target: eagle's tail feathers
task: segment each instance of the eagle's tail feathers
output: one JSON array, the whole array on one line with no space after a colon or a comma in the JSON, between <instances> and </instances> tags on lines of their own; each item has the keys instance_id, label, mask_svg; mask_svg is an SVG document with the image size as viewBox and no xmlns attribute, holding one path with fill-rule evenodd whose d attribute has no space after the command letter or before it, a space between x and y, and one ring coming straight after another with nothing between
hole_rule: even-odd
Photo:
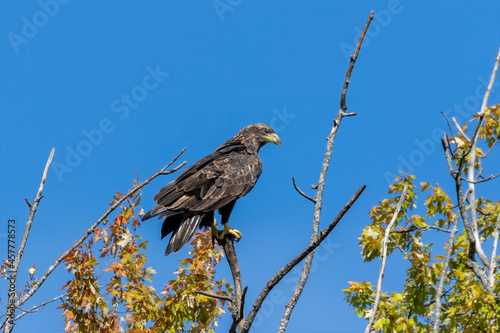
<instances>
[{"instance_id":1,"label":"eagle's tail feathers","mask_svg":"<svg viewBox=\"0 0 500 333\"><path fill-rule=\"evenodd\" d=\"M181 222L180 222L176 230L174 230L171 237L168 245L165 252L165 255L172 253L178 252L184 245L188 243L194 234L200 223L204 215L205 214L197 214L185 219Z\"/></svg>"}]
</instances>

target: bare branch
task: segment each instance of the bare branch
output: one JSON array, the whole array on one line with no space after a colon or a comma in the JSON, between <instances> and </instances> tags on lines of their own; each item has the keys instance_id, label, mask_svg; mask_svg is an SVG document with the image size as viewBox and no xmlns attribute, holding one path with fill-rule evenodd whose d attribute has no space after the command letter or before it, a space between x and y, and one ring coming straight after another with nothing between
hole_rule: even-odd
<instances>
[{"instance_id":1,"label":"bare branch","mask_svg":"<svg viewBox=\"0 0 500 333\"><path fill-rule=\"evenodd\" d=\"M359 197L366 187L365 185L361 185L353 196L324 231L320 232L318 236L313 243L306 248L298 255L286 265L276 272L272 278L268 281L266 285L260 293L253 305L244 323L243 328L238 332L245 333L249 331L254 320L265 299L274 286L280 281L300 262L310 253L316 249L326 238Z\"/></svg>"},{"instance_id":2,"label":"bare branch","mask_svg":"<svg viewBox=\"0 0 500 333\"><path fill-rule=\"evenodd\" d=\"M23 235L17 253L16 257L11 268L10 284L15 286L17 279L17 274L20 263L29 235L30 231L39 203L41 199L48 171L53 158L55 151L54 147L52 148L47 162L45 166L40 185L36 196L34 200L32 206L26 198L25 200L30 208L30 211ZM13 292L8 294L8 303L7 312L12 312L13 315L16 309L20 306L14 303L15 302L15 292ZM12 329L10 317L7 315L4 323L5 327L4 332L10 333ZM12 304L14 304L14 307L9 306Z\"/></svg>"},{"instance_id":3,"label":"bare branch","mask_svg":"<svg viewBox=\"0 0 500 333\"><path fill-rule=\"evenodd\" d=\"M14 317L13 321L17 321L18 320L27 314L37 312L45 307L45 305L63 298L66 295L61 295L52 299L42 303L38 305L34 306L28 310L23 310L18 308L24 312L22 313L15 318ZM0 324L0 329L2 329L4 327L5 323L4 322L1 326ZM5 315L1 315L0 317L2 317Z\"/></svg>"},{"instance_id":4,"label":"bare branch","mask_svg":"<svg viewBox=\"0 0 500 333\"><path fill-rule=\"evenodd\" d=\"M71 246L62 254L53 263L31 289L16 302L16 307L23 305L40 287L55 269L69 254L85 241L85 240L98 226L104 220L122 203L158 176L170 174L178 170L187 163L183 162L173 169L165 171L165 169L175 162L185 150L185 147L169 164L137 186L117 201L86 231L82 237Z\"/></svg>"},{"instance_id":5,"label":"bare branch","mask_svg":"<svg viewBox=\"0 0 500 333\"><path fill-rule=\"evenodd\" d=\"M313 202L314 203L316 203L315 199L314 199L303 192L296 184L294 177L292 177L294 187L298 193L302 195L305 198Z\"/></svg>"},{"instance_id":6,"label":"bare branch","mask_svg":"<svg viewBox=\"0 0 500 333\"><path fill-rule=\"evenodd\" d=\"M381 291L382 287L382 283L384 275L387 256L387 251L389 235L392 228L396 221L402 206L405 200L408 187L409 186L405 185L402 192L398 203L393 216L389 224L386 229L383 241L382 254L382 258L377 287L375 299L368 324L365 330L365 333L370 333L376 314L380 300Z\"/></svg>"},{"instance_id":7,"label":"bare branch","mask_svg":"<svg viewBox=\"0 0 500 333\"><path fill-rule=\"evenodd\" d=\"M495 261L497 247L499 238L500 230L500 212L499 210L497 217L496 224L493 235L494 235L494 239L492 247L492 252L490 264L489 269L489 281L492 288L494 285L494 271L496 267L496 259Z\"/></svg>"},{"instance_id":8,"label":"bare branch","mask_svg":"<svg viewBox=\"0 0 500 333\"><path fill-rule=\"evenodd\" d=\"M224 252L231 270L232 276L234 282L235 292L235 297L231 309L231 313L233 318L233 322L229 332L235 333L237 327L240 332L242 327L244 319L244 309L242 308L244 300L243 299L243 292L241 279L241 275L237 258L234 246L234 236L230 235L225 237L223 246Z\"/></svg>"},{"instance_id":9,"label":"bare branch","mask_svg":"<svg viewBox=\"0 0 500 333\"><path fill-rule=\"evenodd\" d=\"M327 140L327 145L324 159L318 182L314 209L313 226L310 241L310 245L314 242L318 236L319 228L320 216L322 208L322 201L325 184L326 176L330 163L333 146L337 131L342 120L346 115L345 111L347 110L346 101L346 95L353 68L356 61L365 35L369 27L374 15L374 11L371 12L359 39L354 53L351 57L350 61L343 85L340 100L340 107L332 128ZM306 259L300 279L290 299L287 304L278 329L278 333L285 333L291 314L300 296L307 281L310 271L314 253L312 252ZM349 116L355 115L351 113Z\"/></svg>"},{"instance_id":10,"label":"bare branch","mask_svg":"<svg viewBox=\"0 0 500 333\"><path fill-rule=\"evenodd\" d=\"M481 180L477 180L471 181L468 179L461 177L461 180L465 181L472 184L476 184L488 181L496 178L500 176L500 174L496 174L498 175L490 175L490 176L486 178ZM477 211L477 206L476 209Z\"/></svg>"},{"instance_id":11,"label":"bare branch","mask_svg":"<svg viewBox=\"0 0 500 333\"><path fill-rule=\"evenodd\" d=\"M435 302L435 315L433 327L433 332L438 333L441 320L441 298L444 294L444 284L449 264L453 250L453 244L458 227L459 216L458 213L455 217L448 241L447 246L447 253L442 269L438 287L436 291Z\"/></svg>"},{"instance_id":12,"label":"bare branch","mask_svg":"<svg viewBox=\"0 0 500 333\"><path fill-rule=\"evenodd\" d=\"M481 108L480 115L483 115L486 109L488 100L495 80L498 69L500 62L500 48L499 51L495 61L494 69L493 69L489 84L488 85L483 101Z\"/></svg>"},{"instance_id":13,"label":"bare branch","mask_svg":"<svg viewBox=\"0 0 500 333\"><path fill-rule=\"evenodd\" d=\"M32 208L32 206L30 202L29 202L27 198L25 198L25 201L30 209Z\"/></svg>"},{"instance_id":14,"label":"bare branch","mask_svg":"<svg viewBox=\"0 0 500 333\"><path fill-rule=\"evenodd\" d=\"M451 231L437 226L429 225L431 226L421 227L417 227L406 229L398 230L394 230L390 232L393 233L399 233L397 234L407 233L419 230L420 231L426 231L432 229L448 233L452 232Z\"/></svg>"},{"instance_id":15,"label":"bare branch","mask_svg":"<svg viewBox=\"0 0 500 333\"><path fill-rule=\"evenodd\" d=\"M471 140L470 139L462 129L461 127L458 123L454 117L452 117L452 120L456 127L460 135L470 143Z\"/></svg>"}]
</instances>

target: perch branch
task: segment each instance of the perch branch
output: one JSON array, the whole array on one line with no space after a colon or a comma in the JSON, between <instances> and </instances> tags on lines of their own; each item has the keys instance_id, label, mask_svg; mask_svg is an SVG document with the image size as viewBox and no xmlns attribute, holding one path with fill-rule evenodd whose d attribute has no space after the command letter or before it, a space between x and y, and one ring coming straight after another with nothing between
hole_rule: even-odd
<instances>
[{"instance_id":1,"label":"perch branch","mask_svg":"<svg viewBox=\"0 0 500 333\"><path fill-rule=\"evenodd\" d=\"M340 99L340 107L332 128L327 140L327 145L324 159L318 182L314 209L313 226L310 240L310 244L313 244L318 236L323 194L325 184L326 176L330 163L334 140L338 129L347 109L346 100L347 91L354 65L356 61L365 35L375 14L372 10L359 39L354 53L351 57L344 81ZM278 329L278 333L285 333L292 312L301 294L309 276L314 253L312 252L306 259L300 279L290 299L287 304Z\"/></svg>"},{"instance_id":2,"label":"perch branch","mask_svg":"<svg viewBox=\"0 0 500 333\"><path fill-rule=\"evenodd\" d=\"M405 200L408 187L409 186L405 185L401 194L400 198L393 216L389 224L386 229L383 241L381 266L378 279L377 288L374 304L371 313L369 321L365 330L365 333L370 333L373 325L380 300L383 279L384 275L387 256L388 239L392 228L396 221L402 206Z\"/></svg>"},{"instance_id":3,"label":"perch branch","mask_svg":"<svg viewBox=\"0 0 500 333\"><path fill-rule=\"evenodd\" d=\"M231 270L232 276L234 283L235 291L235 295L233 303L231 307L231 313L233 320L231 327L229 332L232 333L236 332L236 327L240 333L243 324L244 318L244 309L242 308L244 303L243 296L243 292L241 279L241 275L237 258L234 246L234 236L230 235L225 238L223 246L224 252Z\"/></svg>"}]
</instances>

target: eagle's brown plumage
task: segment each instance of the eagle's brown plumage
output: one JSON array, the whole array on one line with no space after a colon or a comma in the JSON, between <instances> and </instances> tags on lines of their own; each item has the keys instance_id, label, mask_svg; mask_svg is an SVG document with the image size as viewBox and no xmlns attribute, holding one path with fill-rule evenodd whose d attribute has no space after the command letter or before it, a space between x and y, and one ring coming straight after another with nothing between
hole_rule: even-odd
<instances>
[{"instance_id":1,"label":"eagle's brown plumage","mask_svg":"<svg viewBox=\"0 0 500 333\"><path fill-rule=\"evenodd\" d=\"M179 175L177 179L167 184L154 196L157 206L147 213L142 220L157 216L165 218L161 232L162 240L167 234L172 233L165 255L179 251L191 238L198 227L203 226L209 226L214 217L214 211L218 210L221 215L221 222L226 225L232 210L237 199L246 195L256 183L262 171L262 163L257 154L260 148L271 141L279 146L280 140L271 127L264 124L252 124L239 131L235 136L224 143L211 154L201 159Z\"/></svg>"}]
</instances>

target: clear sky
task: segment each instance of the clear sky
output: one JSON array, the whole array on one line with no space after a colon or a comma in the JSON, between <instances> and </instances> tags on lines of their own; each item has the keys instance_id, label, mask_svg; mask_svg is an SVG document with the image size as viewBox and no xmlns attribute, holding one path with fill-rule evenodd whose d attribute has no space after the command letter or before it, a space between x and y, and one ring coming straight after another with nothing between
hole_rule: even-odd
<instances>
[{"instance_id":1,"label":"clear sky","mask_svg":"<svg viewBox=\"0 0 500 333\"><path fill-rule=\"evenodd\" d=\"M290 321L289 332L359 332L366 325L343 300L348 281L376 281L379 263L363 264L357 238L368 223L368 210L384 197L398 169L417 174L419 178L453 189L437 137L447 128L440 110L463 121L478 110L500 43L499 1L443 1L439 2L395 1L253 1L231 0L115 1L67 0L15 1L0 0L0 169L1 205L0 257L5 257L7 220L15 217L20 236L29 211L23 198L33 200L51 147L57 149L21 266L25 272L35 262L40 274L105 211L115 192L129 189L137 171L141 180L147 178L171 160L182 148L188 147L181 159L193 164L249 123L263 122L273 126L283 142L280 148L270 144L260 151L265 170L250 195L238 201L231 218L231 225L245 234L237 246L244 284L249 286L246 305L252 303L268 279L309 243L313 206L293 190L291 176L311 196L310 185L317 183L329 131L338 109L341 87L353 48L372 8L376 15L353 73L347 99L348 110L359 115L345 119L338 133L327 181L321 225L324 229L360 185L367 184L366 191L320 249L309 280ZM164 258L163 253L168 241L159 239L160 221L148 220L139 231L149 242L147 253L155 270L157 286L175 277L172 273L188 250ZM266 302L253 327L253 332L275 332L297 277L293 273L278 285L271 300ZM61 332L64 322L55 304L18 322L16 332ZM61 265L26 307L57 297L69 276ZM404 280L404 265L390 260L383 289L399 288ZM153 207L152 196L175 176L163 176L144 188L142 205L147 210ZM490 97L491 104L500 102L500 82ZM220 331L226 331L231 321L228 313L220 323ZM231 278L225 263L219 266L220 275ZM1 288L4 302L6 283Z\"/></svg>"}]
</instances>

